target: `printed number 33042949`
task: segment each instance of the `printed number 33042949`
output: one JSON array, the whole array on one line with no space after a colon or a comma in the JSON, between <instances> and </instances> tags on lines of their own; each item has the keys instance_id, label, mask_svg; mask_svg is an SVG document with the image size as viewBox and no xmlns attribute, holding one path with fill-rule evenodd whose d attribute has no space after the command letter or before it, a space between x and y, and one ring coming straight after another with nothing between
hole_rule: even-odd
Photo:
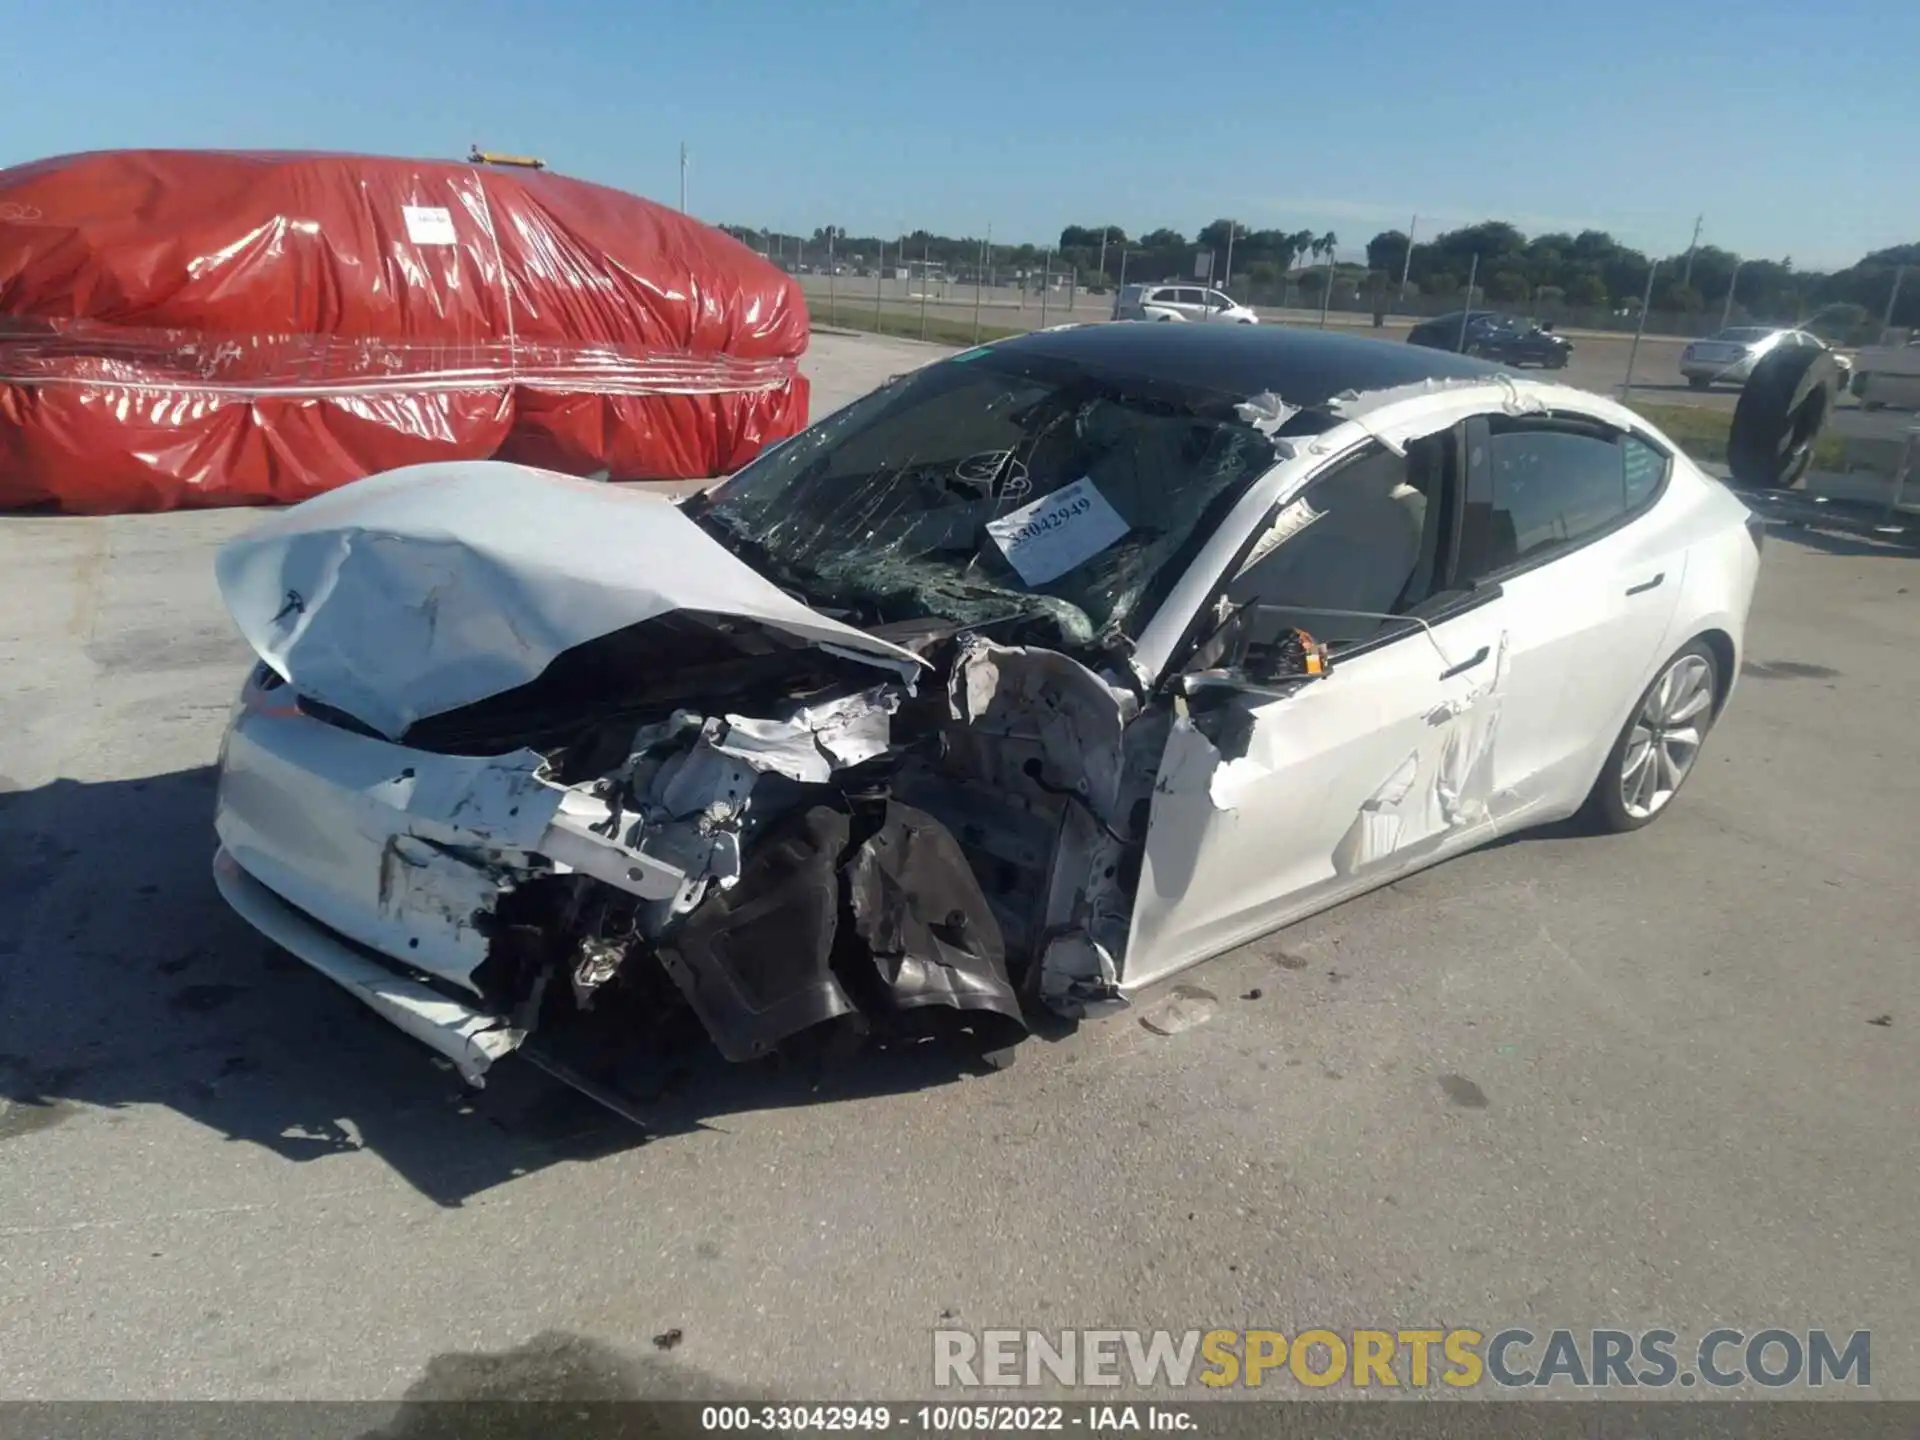
<instances>
[{"instance_id":1,"label":"printed number 33042949","mask_svg":"<svg viewBox=\"0 0 1920 1440\"><path fill-rule=\"evenodd\" d=\"M1092 508L1093 500L1082 494L1030 520L1013 531L1009 537L1009 548L1016 548L1046 533L1070 522L1074 517L1088 513Z\"/></svg>"},{"instance_id":2,"label":"printed number 33042949","mask_svg":"<svg viewBox=\"0 0 1920 1440\"><path fill-rule=\"evenodd\" d=\"M1045 584L1068 572L1116 542L1130 527L1087 476L1054 492L988 523L985 530L1025 583L1031 586Z\"/></svg>"}]
</instances>

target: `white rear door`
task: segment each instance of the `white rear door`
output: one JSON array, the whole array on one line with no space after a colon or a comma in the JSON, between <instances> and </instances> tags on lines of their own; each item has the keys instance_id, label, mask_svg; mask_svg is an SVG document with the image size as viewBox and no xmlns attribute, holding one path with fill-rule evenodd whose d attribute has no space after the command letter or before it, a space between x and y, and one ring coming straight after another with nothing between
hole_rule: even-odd
<instances>
[{"instance_id":1,"label":"white rear door","mask_svg":"<svg viewBox=\"0 0 1920 1440\"><path fill-rule=\"evenodd\" d=\"M1467 492L1453 585L1497 582L1505 592L1510 652L1501 742L1496 753L1493 808L1503 822L1515 824L1576 808L1657 664L1681 590L1687 551L1679 535L1663 524L1656 504L1664 488L1669 458L1640 439L1601 427L1558 420L1501 417L1469 423Z\"/></svg>"}]
</instances>

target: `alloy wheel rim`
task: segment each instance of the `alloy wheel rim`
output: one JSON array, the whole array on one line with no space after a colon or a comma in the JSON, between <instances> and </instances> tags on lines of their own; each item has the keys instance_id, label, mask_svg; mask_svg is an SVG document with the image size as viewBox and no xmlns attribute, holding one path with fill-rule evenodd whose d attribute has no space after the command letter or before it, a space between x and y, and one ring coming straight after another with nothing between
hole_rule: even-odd
<instances>
[{"instance_id":1,"label":"alloy wheel rim","mask_svg":"<svg viewBox=\"0 0 1920 1440\"><path fill-rule=\"evenodd\" d=\"M1710 715L1713 696L1712 667L1699 655L1687 655L1674 662L1653 686L1634 721L1621 765L1620 790L1623 807L1631 818L1645 820L1660 812L1677 792L1696 760Z\"/></svg>"}]
</instances>

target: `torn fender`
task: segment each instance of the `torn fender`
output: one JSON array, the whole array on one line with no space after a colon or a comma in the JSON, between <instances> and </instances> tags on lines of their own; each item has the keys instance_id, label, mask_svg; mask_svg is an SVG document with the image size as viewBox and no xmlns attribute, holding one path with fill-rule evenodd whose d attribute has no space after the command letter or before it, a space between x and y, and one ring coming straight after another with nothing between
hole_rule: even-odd
<instances>
[{"instance_id":1,"label":"torn fender","mask_svg":"<svg viewBox=\"0 0 1920 1440\"><path fill-rule=\"evenodd\" d=\"M535 678L560 654L583 643L675 611L743 618L908 676L924 666L913 653L811 610L755 572L664 499L513 464L476 461L411 466L354 483L276 515L219 551L215 569L223 597L241 633L266 662L307 696L337 708L392 739L416 721L501 694Z\"/></svg>"}]
</instances>

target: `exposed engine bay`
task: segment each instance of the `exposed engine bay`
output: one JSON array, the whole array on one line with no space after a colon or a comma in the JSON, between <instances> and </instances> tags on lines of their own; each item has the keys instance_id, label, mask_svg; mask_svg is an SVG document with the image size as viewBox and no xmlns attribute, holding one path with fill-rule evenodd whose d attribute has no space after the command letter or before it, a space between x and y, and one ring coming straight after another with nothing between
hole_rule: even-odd
<instances>
[{"instance_id":1,"label":"exposed engine bay","mask_svg":"<svg viewBox=\"0 0 1920 1440\"><path fill-rule=\"evenodd\" d=\"M1039 1002L1073 1014L1112 996L1166 724L1135 726L1137 698L1060 653L1005 644L945 623L891 626L884 635L930 662L924 675L878 677L872 663L786 643L684 669L638 671L673 676L672 694L609 700L601 681L601 715L583 721L569 673L631 673L616 652L673 642L662 629L717 652L709 622L678 614L582 647L524 690L419 723L402 738L409 750L499 751L528 744L542 756L535 778L592 806L595 816L565 844L551 831L485 917L486 957L471 979L489 1008L528 1032L580 1012L660 1001L663 976L729 1060L751 1060L818 1026L885 1035L962 1028L993 1049L1024 1034L1023 1003ZM752 645L751 627L732 626L735 645Z\"/></svg>"}]
</instances>

